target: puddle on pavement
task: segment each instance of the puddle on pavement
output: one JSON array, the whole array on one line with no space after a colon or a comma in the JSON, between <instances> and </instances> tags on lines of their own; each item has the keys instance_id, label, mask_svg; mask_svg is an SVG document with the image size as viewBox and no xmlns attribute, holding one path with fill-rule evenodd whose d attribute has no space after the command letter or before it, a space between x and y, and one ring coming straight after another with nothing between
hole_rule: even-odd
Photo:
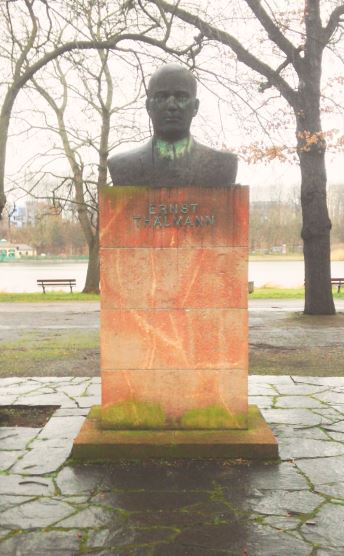
<instances>
[{"instance_id":1,"label":"puddle on pavement","mask_svg":"<svg viewBox=\"0 0 344 556\"><path fill-rule=\"evenodd\" d=\"M13 406L0 406L0 427L25 427L40 428L44 427L52 415L60 406L29 406L19 405Z\"/></svg>"}]
</instances>

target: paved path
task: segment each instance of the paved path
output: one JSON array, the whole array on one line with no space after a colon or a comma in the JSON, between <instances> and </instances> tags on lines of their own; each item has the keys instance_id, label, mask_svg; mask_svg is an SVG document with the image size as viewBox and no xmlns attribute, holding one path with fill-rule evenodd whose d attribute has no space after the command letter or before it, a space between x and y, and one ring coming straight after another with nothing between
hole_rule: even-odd
<instances>
[{"instance_id":1,"label":"paved path","mask_svg":"<svg viewBox=\"0 0 344 556\"><path fill-rule=\"evenodd\" d=\"M250 376L250 401L259 405L279 440L281 462L277 464L235 464L223 461L156 462L82 465L68 461L72 443L90 406L99 401L99 378L40 378L24 379L8 378L0 380L0 404L29 405L59 405L44 428L0 427L0 555L34 556L94 554L102 555L203 556L225 555L242 556L343 556L344 549L344 378L282 377L260 377Z\"/></svg>"}]
</instances>

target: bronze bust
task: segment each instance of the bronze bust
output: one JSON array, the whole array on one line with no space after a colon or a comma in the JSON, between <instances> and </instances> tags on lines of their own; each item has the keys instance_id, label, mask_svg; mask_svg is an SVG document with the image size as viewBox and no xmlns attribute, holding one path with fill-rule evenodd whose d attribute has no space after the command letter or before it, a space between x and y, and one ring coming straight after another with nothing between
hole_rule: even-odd
<instances>
[{"instance_id":1,"label":"bronze bust","mask_svg":"<svg viewBox=\"0 0 344 556\"><path fill-rule=\"evenodd\" d=\"M152 138L142 146L127 152L113 155L108 161L108 165L112 180L114 185L122 186L129 185L159 187L188 186L227 186L235 183L237 171L237 157L232 153L215 150L196 142L190 134L190 128L193 117L198 113L199 101L196 97L197 85L196 80L190 71L176 64L166 64L156 71L150 79L147 95L146 107L152 123L154 134Z\"/></svg>"}]
</instances>

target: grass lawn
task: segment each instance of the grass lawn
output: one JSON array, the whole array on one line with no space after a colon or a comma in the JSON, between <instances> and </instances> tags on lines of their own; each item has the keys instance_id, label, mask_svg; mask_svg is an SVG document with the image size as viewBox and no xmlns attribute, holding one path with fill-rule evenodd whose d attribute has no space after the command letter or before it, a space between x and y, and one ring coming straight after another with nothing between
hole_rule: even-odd
<instances>
[{"instance_id":1,"label":"grass lawn","mask_svg":"<svg viewBox=\"0 0 344 556\"><path fill-rule=\"evenodd\" d=\"M8 293L0 292L0 302L44 302L67 301L99 301L99 294L87 294L79 292L69 293L71 292L52 291L45 294L41 293Z\"/></svg>"},{"instance_id":2,"label":"grass lawn","mask_svg":"<svg viewBox=\"0 0 344 556\"><path fill-rule=\"evenodd\" d=\"M100 298L99 294L87 294L79 292L74 293L58 291L52 291L45 294L41 293L5 293L0 292L0 302L44 302L67 301L98 301ZM286 288L264 287L262 288L256 288L254 292L248 296L251 299L304 299L304 288ZM335 299L344 298L344 291L338 294L337 292L337 288L333 288L333 294Z\"/></svg>"}]
</instances>

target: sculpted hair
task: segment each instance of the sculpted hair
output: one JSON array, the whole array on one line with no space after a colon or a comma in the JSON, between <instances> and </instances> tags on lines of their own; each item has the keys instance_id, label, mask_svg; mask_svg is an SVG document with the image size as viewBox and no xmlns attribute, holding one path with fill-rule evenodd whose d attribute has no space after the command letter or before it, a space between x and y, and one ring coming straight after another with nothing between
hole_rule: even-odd
<instances>
[{"instance_id":1,"label":"sculpted hair","mask_svg":"<svg viewBox=\"0 0 344 556\"><path fill-rule=\"evenodd\" d=\"M156 84L159 79L163 79L165 74L172 73L178 73L184 75L189 82L191 87L192 94L196 97L197 91L197 83L196 79L190 70L189 70L184 67L177 64L171 63L172 64L167 64L161 67L156 71L154 73L151 77L149 81L147 92L147 96L149 97Z\"/></svg>"}]
</instances>

